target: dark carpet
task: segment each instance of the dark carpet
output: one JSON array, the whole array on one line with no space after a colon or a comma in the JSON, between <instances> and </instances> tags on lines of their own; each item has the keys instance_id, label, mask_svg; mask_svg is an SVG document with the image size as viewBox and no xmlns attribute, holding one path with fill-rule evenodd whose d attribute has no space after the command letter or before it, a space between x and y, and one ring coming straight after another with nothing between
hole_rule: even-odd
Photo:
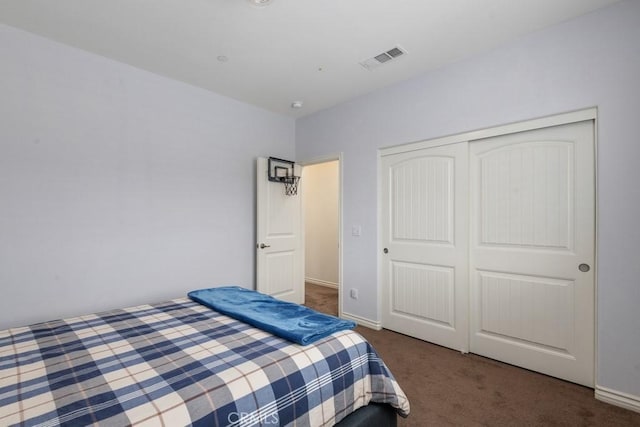
<instances>
[{"instance_id":1,"label":"dark carpet","mask_svg":"<svg viewBox=\"0 0 640 427\"><path fill-rule=\"evenodd\" d=\"M338 290L336 289L309 283L305 283L305 305L323 313L330 314L334 316L338 316Z\"/></svg>"},{"instance_id":2,"label":"dark carpet","mask_svg":"<svg viewBox=\"0 0 640 427\"><path fill-rule=\"evenodd\" d=\"M393 373L410 400L412 412L408 418L399 420L399 426L640 426L640 414L598 401L594 398L592 389L550 377L476 355L464 354L387 330L377 331L358 326L355 330L365 337L376 349ZM316 285L306 284L306 304L319 311L337 315L337 290Z\"/></svg>"}]
</instances>

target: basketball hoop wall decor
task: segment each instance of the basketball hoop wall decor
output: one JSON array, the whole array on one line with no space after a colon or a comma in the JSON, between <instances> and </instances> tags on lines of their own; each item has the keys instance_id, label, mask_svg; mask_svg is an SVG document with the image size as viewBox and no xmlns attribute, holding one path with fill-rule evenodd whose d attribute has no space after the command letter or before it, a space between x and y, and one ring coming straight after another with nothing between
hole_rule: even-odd
<instances>
[{"instance_id":1,"label":"basketball hoop wall decor","mask_svg":"<svg viewBox=\"0 0 640 427\"><path fill-rule=\"evenodd\" d=\"M284 184L285 191L285 195L290 196L296 196L300 177L295 175L295 163L291 161L272 157L268 157L268 180L272 182L276 182Z\"/></svg>"}]
</instances>

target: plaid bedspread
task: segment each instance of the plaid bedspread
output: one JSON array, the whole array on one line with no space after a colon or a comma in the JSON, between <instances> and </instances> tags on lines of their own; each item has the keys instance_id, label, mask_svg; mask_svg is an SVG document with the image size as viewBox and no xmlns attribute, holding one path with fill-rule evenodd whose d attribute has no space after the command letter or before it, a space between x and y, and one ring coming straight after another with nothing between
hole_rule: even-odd
<instances>
[{"instance_id":1,"label":"plaid bedspread","mask_svg":"<svg viewBox=\"0 0 640 427\"><path fill-rule=\"evenodd\" d=\"M376 353L360 335L352 331L338 332L310 346L299 346L216 312L185 298L157 304L140 306L0 331L0 425L103 425L114 426L137 425L191 425L221 426L286 425L317 426L334 424L356 409L372 401L392 404L402 416L408 414L409 404L404 394Z\"/></svg>"}]
</instances>

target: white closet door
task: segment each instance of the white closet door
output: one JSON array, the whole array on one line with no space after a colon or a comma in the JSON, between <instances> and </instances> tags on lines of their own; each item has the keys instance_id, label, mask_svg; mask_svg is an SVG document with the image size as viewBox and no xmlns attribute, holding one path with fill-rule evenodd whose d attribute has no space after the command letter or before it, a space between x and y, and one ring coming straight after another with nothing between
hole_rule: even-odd
<instances>
[{"instance_id":1,"label":"white closet door","mask_svg":"<svg viewBox=\"0 0 640 427\"><path fill-rule=\"evenodd\" d=\"M382 243L387 252L382 254L381 271L382 291L382 317L384 327L431 342L466 352L468 345L468 228L467 213L468 151L466 142L382 157L381 165L383 201L381 201Z\"/></svg>"},{"instance_id":2,"label":"white closet door","mask_svg":"<svg viewBox=\"0 0 640 427\"><path fill-rule=\"evenodd\" d=\"M470 244L471 352L592 387L594 383L594 196L594 158L593 121L588 121L496 137L470 143L471 240Z\"/></svg>"}]
</instances>

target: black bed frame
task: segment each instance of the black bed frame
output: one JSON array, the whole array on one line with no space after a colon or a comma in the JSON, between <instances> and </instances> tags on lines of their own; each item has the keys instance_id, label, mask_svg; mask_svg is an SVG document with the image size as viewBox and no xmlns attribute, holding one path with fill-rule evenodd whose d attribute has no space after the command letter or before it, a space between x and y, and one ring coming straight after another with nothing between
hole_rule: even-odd
<instances>
[{"instance_id":1,"label":"black bed frame","mask_svg":"<svg viewBox=\"0 0 640 427\"><path fill-rule=\"evenodd\" d=\"M397 414L394 408L386 404L369 403L371 404L360 408L353 412L336 424L336 427L368 427L372 426L381 427L397 427Z\"/></svg>"}]
</instances>

